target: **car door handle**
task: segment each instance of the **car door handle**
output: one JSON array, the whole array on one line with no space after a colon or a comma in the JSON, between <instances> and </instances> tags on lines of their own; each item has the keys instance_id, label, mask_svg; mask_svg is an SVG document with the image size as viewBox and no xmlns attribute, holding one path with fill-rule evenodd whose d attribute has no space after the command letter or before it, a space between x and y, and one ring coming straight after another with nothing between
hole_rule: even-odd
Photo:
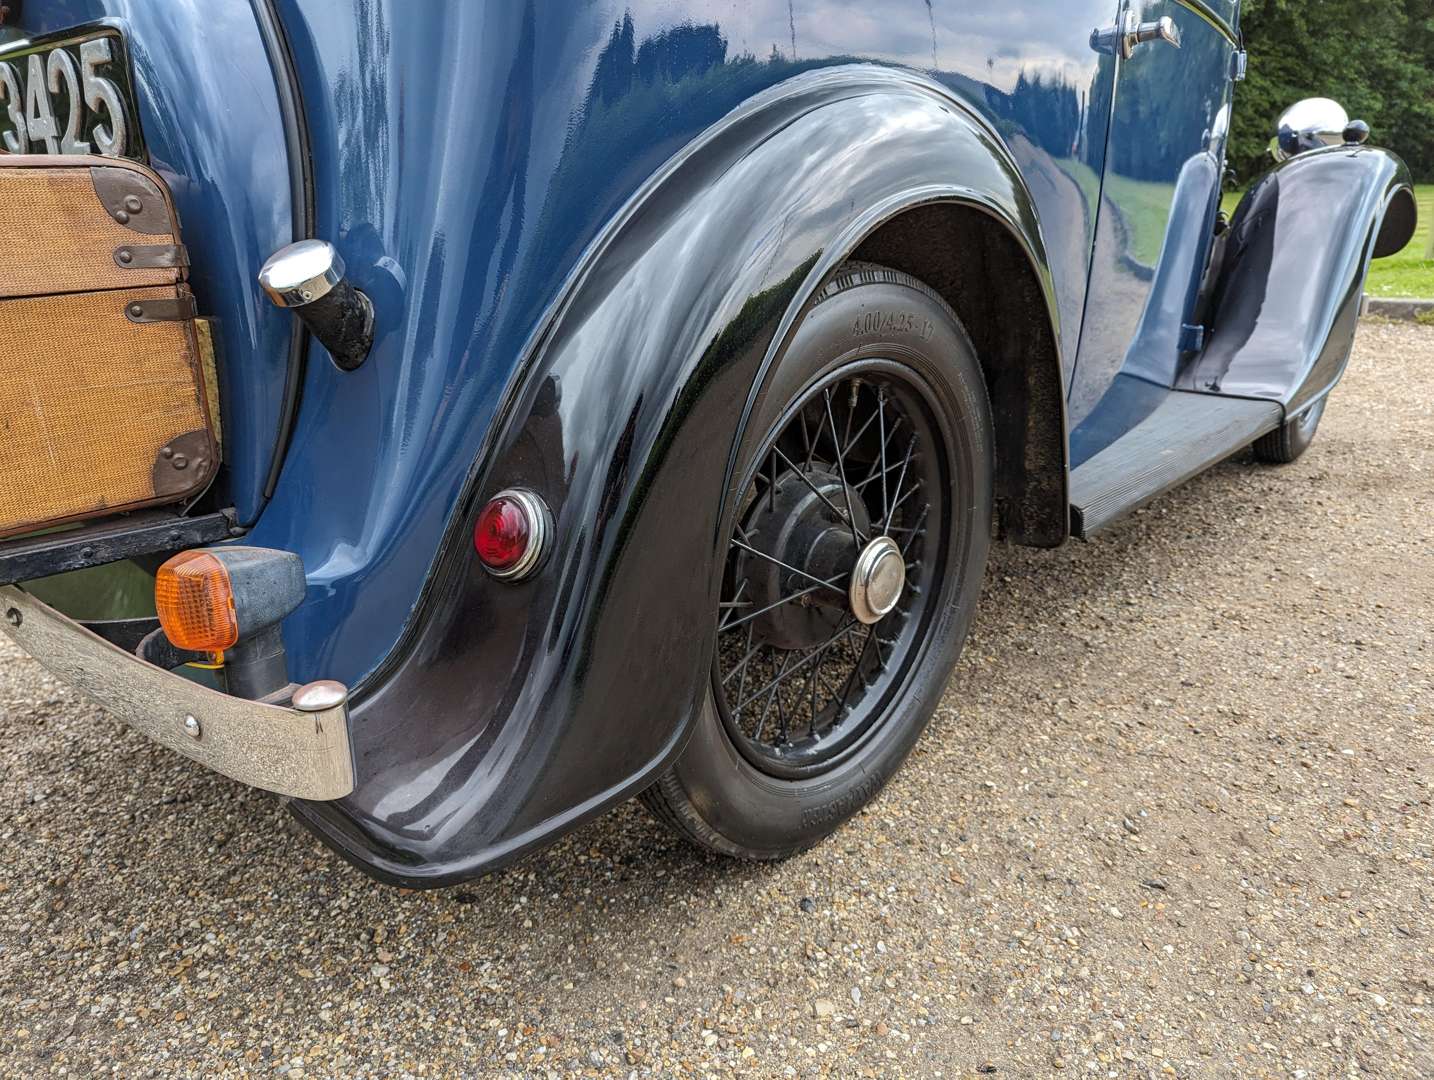
<instances>
[{"instance_id":1,"label":"car door handle","mask_svg":"<svg viewBox=\"0 0 1434 1080\"><path fill-rule=\"evenodd\" d=\"M1138 45L1153 41L1161 41L1178 49L1182 43L1181 33L1173 18L1167 15L1155 21L1138 23L1134 32L1134 39L1131 45L1131 51Z\"/></svg>"},{"instance_id":2,"label":"car door handle","mask_svg":"<svg viewBox=\"0 0 1434 1080\"><path fill-rule=\"evenodd\" d=\"M1114 26L1093 31L1090 40L1091 46L1095 51L1110 55L1117 55L1124 59L1129 59L1139 45L1153 41L1160 41L1180 49L1182 42L1181 33L1173 18L1167 15L1153 21L1141 22L1135 12L1126 10Z\"/></svg>"}]
</instances>

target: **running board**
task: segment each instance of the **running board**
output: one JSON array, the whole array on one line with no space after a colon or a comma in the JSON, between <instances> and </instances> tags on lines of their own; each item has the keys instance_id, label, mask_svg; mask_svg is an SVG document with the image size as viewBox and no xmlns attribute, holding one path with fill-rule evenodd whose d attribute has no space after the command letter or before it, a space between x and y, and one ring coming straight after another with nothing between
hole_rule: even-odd
<instances>
[{"instance_id":1,"label":"running board","mask_svg":"<svg viewBox=\"0 0 1434 1080\"><path fill-rule=\"evenodd\" d=\"M1084 540L1116 520L1244 448L1282 423L1283 413L1279 403L1174 391L1140 424L1075 469L1070 475L1071 534Z\"/></svg>"}]
</instances>

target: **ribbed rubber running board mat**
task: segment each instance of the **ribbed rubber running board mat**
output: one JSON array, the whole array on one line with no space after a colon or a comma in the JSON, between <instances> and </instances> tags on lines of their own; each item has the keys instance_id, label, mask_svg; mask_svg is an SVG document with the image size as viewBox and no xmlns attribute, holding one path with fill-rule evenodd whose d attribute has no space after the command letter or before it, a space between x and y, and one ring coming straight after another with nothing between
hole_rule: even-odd
<instances>
[{"instance_id":1,"label":"ribbed rubber running board mat","mask_svg":"<svg viewBox=\"0 0 1434 1080\"><path fill-rule=\"evenodd\" d=\"M1072 534L1083 539L1154 498L1235 453L1282 423L1283 412L1277 403L1176 391L1137 426L1074 470L1070 478Z\"/></svg>"}]
</instances>

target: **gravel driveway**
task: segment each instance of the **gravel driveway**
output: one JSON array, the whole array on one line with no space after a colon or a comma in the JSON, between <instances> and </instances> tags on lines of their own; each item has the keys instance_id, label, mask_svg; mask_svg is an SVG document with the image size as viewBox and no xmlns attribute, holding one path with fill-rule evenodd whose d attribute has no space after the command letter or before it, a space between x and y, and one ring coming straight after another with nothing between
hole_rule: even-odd
<instances>
[{"instance_id":1,"label":"gravel driveway","mask_svg":"<svg viewBox=\"0 0 1434 1080\"><path fill-rule=\"evenodd\" d=\"M778 865L738 865L695 854L629 804L509 871L453 891L411 894L370 882L299 831L278 802L158 749L88 705L6 644L0 648L0 1065L6 1075L542 1075L965 1076L1434 1076L1434 635L1434 328L1368 322L1312 452L1289 468L1228 462L1101 537L1051 553L997 549L974 635L929 733L877 803L817 850Z\"/></svg>"}]
</instances>

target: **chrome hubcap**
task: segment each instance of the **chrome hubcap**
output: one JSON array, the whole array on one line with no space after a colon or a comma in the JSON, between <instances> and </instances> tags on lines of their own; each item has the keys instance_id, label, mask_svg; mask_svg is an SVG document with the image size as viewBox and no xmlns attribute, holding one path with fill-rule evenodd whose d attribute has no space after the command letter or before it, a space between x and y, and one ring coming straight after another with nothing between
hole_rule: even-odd
<instances>
[{"instance_id":1,"label":"chrome hubcap","mask_svg":"<svg viewBox=\"0 0 1434 1080\"><path fill-rule=\"evenodd\" d=\"M849 585L849 599L852 613L860 623L873 625L895 608L905 585L905 565L899 546L889 536L879 536L868 543L858 556Z\"/></svg>"}]
</instances>

